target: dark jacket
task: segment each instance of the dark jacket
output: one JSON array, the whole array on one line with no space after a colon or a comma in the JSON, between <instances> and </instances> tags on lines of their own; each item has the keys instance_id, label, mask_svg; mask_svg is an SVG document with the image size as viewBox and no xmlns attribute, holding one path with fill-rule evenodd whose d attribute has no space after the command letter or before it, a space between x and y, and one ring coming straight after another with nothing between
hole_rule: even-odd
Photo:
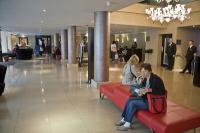
<instances>
[{"instance_id":1,"label":"dark jacket","mask_svg":"<svg viewBox=\"0 0 200 133\"><path fill-rule=\"evenodd\" d=\"M165 87L163 82L161 78L158 76L152 73L151 73L149 81L150 87L152 90L151 94L152 93L153 94L164 95L165 93ZM146 85L146 79L144 79L144 81L142 83L142 87L145 87ZM147 99L147 96L145 95L144 94L143 99Z\"/></svg>"},{"instance_id":2,"label":"dark jacket","mask_svg":"<svg viewBox=\"0 0 200 133\"><path fill-rule=\"evenodd\" d=\"M188 61L191 60L195 59L194 58L194 53L198 52L197 51L197 47L193 45L190 49L190 47L187 49L186 58Z\"/></svg>"},{"instance_id":3,"label":"dark jacket","mask_svg":"<svg viewBox=\"0 0 200 133\"><path fill-rule=\"evenodd\" d=\"M177 51L176 44L174 43L172 43L171 46L168 44L166 49L166 53L168 56L172 56L176 54L176 49Z\"/></svg>"}]
</instances>

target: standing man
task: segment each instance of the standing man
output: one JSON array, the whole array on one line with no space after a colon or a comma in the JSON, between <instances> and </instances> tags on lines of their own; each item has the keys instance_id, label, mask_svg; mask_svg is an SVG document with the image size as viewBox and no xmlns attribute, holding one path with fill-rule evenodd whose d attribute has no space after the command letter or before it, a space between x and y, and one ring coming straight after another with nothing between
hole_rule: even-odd
<instances>
[{"instance_id":1,"label":"standing man","mask_svg":"<svg viewBox=\"0 0 200 133\"><path fill-rule=\"evenodd\" d=\"M189 48L187 49L186 58L186 64L184 69L182 69L184 70L179 73L184 73L187 69L189 72L190 75L191 73L191 64L194 59L194 55L195 56L197 52L197 48L198 47L194 46L194 42L195 41L191 40L189 42Z\"/></svg>"},{"instance_id":2,"label":"standing man","mask_svg":"<svg viewBox=\"0 0 200 133\"><path fill-rule=\"evenodd\" d=\"M113 62L115 59L115 54L117 54L117 45L115 41L113 41L111 45L111 57Z\"/></svg>"},{"instance_id":3,"label":"standing man","mask_svg":"<svg viewBox=\"0 0 200 133\"><path fill-rule=\"evenodd\" d=\"M131 47L132 53L132 55L137 53L134 52L136 52L137 46L137 42L134 42Z\"/></svg>"},{"instance_id":4,"label":"standing man","mask_svg":"<svg viewBox=\"0 0 200 133\"><path fill-rule=\"evenodd\" d=\"M175 56L176 54L176 45L177 44L173 43L172 38L169 39L169 44L167 45L166 52L168 59L168 69L171 70L173 69Z\"/></svg>"}]
</instances>

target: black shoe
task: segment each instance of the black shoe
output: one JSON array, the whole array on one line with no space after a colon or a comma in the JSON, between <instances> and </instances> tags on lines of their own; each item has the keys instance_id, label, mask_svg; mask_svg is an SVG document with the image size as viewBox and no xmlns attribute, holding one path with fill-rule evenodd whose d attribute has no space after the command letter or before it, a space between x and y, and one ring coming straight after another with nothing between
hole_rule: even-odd
<instances>
[{"instance_id":1,"label":"black shoe","mask_svg":"<svg viewBox=\"0 0 200 133\"><path fill-rule=\"evenodd\" d=\"M182 74L185 72L181 71L182 72L178 72Z\"/></svg>"}]
</instances>

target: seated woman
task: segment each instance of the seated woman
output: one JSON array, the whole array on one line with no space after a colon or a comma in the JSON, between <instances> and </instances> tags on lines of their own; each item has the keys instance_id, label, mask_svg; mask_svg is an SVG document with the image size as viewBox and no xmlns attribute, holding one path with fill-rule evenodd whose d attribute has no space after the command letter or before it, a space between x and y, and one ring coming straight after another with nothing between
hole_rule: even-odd
<instances>
[{"instance_id":1,"label":"seated woman","mask_svg":"<svg viewBox=\"0 0 200 133\"><path fill-rule=\"evenodd\" d=\"M139 59L137 55L132 55L128 61L125 65L123 69L123 73L122 74L123 78L122 80L122 84L127 85L132 85L135 81L136 77L138 76L137 73L136 69L138 62L139 64Z\"/></svg>"},{"instance_id":2,"label":"seated woman","mask_svg":"<svg viewBox=\"0 0 200 133\"><path fill-rule=\"evenodd\" d=\"M147 63L145 63L141 65L141 73L144 79L142 82L142 88L141 88L137 90L138 96L140 96L140 100L138 97L136 98L133 97L128 99L126 103L125 107L122 114L122 119L114 125L118 126L117 129L118 130L122 131L126 131L132 127L131 124L133 118L136 111L139 110L148 110L148 104L147 97L147 93L149 93L163 95L165 94L165 87L163 82L161 78L158 76L152 73L151 65Z\"/></svg>"}]
</instances>

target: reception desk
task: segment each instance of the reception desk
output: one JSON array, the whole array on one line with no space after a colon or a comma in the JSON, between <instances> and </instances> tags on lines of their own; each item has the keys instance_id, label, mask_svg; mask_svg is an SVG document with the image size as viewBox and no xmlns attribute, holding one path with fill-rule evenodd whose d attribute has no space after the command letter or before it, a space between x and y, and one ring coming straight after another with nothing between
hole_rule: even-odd
<instances>
[{"instance_id":1,"label":"reception desk","mask_svg":"<svg viewBox=\"0 0 200 133\"><path fill-rule=\"evenodd\" d=\"M16 52L16 59L24 60L28 60L32 59L33 49L29 48L19 48L21 49L17 49Z\"/></svg>"},{"instance_id":2,"label":"reception desk","mask_svg":"<svg viewBox=\"0 0 200 133\"><path fill-rule=\"evenodd\" d=\"M200 87L200 56L196 56L195 58L195 62L194 65L195 63L194 67L194 71L193 84L196 86Z\"/></svg>"}]
</instances>

